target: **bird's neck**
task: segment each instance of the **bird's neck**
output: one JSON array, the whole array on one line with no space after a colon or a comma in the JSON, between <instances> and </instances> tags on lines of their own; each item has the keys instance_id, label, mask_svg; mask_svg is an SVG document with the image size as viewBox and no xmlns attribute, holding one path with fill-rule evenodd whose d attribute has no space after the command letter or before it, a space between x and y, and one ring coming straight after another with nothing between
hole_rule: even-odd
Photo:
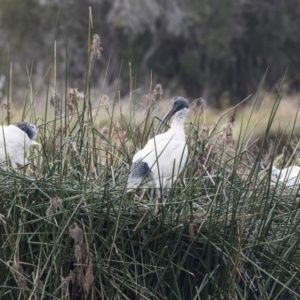
<instances>
[{"instance_id":1,"label":"bird's neck","mask_svg":"<svg viewBox=\"0 0 300 300\"><path fill-rule=\"evenodd\" d=\"M183 109L179 111L175 114L175 117L172 123L171 129L172 128L173 130L173 128L177 130L178 129L182 129L183 131L183 126L187 112L187 109Z\"/></svg>"}]
</instances>

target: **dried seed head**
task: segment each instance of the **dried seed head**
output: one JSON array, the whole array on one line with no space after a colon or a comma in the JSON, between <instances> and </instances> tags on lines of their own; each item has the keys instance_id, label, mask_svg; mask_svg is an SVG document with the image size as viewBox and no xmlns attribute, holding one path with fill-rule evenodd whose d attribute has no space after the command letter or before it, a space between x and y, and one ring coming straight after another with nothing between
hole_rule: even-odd
<instances>
[{"instance_id":1,"label":"dried seed head","mask_svg":"<svg viewBox=\"0 0 300 300\"><path fill-rule=\"evenodd\" d=\"M81 227L80 229L76 223L72 225L71 225L69 229L69 233L70 237L74 239L76 245L77 244L82 245L83 243L83 233Z\"/></svg>"},{"instance_id":2,"label":"dried seed head","mask_svg":"<svg viewBox=\"0 0 300 300\"><path fill-rule=\"evenodd\" d=\"M92 41L90 57L89 66L89 76L91 76L92 71L94 63L95 63L96 58L99 59L101 54L101 52L103 49L101 47L100 36L96 34L93 37L93 41Z\"/></svg>"},{"instance_id":3,"label":"dried seed head","mask_svg":"<svg viewBox=\"0 0 300 300\"><path fill-rule=\"evenodd\" d=\"M61 114L61 98L56 92L52 92L52 94L50 100L50 107L54 108L56 116L60 116Z\"/></svg>"},{"instance_id":4,"label":"dried seed head","mask_svg":"<svg viewBox=\"0 0 300 300\"><path fill-rule=\"evenodd\" d=\"M24 297L27 299L27 292L26 294L27 285L26 281L24 277L25 277L25 273L23 267L16 261L14 261L12 267L12 272L17 284L21 291Z\"/></svg>"},{"instance_id":5,"label":"dried seed head","mask_svg":"<svg viewBox=\"0 0 300 300\"><path fill-rule=\"evenodd\" d=\"M81 286L82 286L83 280L83 270L81 269L77 269L76 276L76 282Z\"/></svg>"},{"instance_id":6,"label":"dried seed head","mask_svg":"<svg viewBox=\"0 0 300 300\"><path fill-rule=\"evenodd\" d=\"M189 229L189 236L191 240L192 240L195 234L194 231L194 226L195 224L194 223L190 223L189 226L188 231Z\"/></svg>"},{"instance_id":7,"label":"dried seed head","mask_svg":"<svg viewBox=\"0 0 300 300\"><path fill-rule=\"evenodd\" d=\"M162 99L163 91L162 86L161 84L157 84L151 93L147 95L143 96L144 102L143 100L140 106L140 111L146 110L147 111L151 109L152 110L154 109L158 101Z\"/></svg>"},{"instance_id":8,"label":"dried seed head","mask_svg":"<svg viewBox=\"0 0 300 300\"><path fill-rule=\"evenodd\" d=\"M206 101L202 98L197 98L199 99L195 99L190 105L190 109L197 113L203 114L204 110L207 105Z\"/></svg>"},{"instance_id":9,"label":"dried seed head","mask_svg":"<svg viewBox=\"0 0 300 300\"><path fill-rule=\"evenodd\" d=\"M68 95L68 101L72 102L71 103L75 105L77 103L78 105L78 101L83 101L84 99L84 94L80 92L79 92L77 88L73 88L75 89L70 89Z\"/></svg>"},{"instance_id":10,"label":"dried seed head","mask_svg":"<svg viewBox=\"0 0 300 300\"><path fill-rule=\"evenodd\" d=\"M61 281L61 286L62 292L65 296L66 295L68 290L69 282L67 279L68 278L63 278L62 276Z\"/></svg>"},{"instance_id":11,"label":"dried seed head","mask_svg":"<svg viewBox=\"0 0 300 300\"><path fill-rule=\"evenodd\" d=\"M0 110L6 110L7 108L7 104L6 103L2 103L0 106Z\"/></svg>"},{"instance_id":12,"label":"dried seed head","mask_svg":"<svg viewBox=\"0 0 300 300\"><path fill-rule=\"evenodd\" d=\"M68 151L73 150L71 151L77 152L77 147L76 142L74 142L70 140L68 140L67 147L68 147Z\"/></svg>"},{"instance_id":13,"label":"dried seed head","mask_svg":"<svg viewBox=\"0 0 300 300\"><path fill-rule=\"evenodd\" d=\"M113 129L111 135L112 138L116 139L116 142L122 142L122 141L124 138L126 132L123 131L121 125L118 120L114 120L113 123Z\"/></svg>"},{"instance_id":14,"label":"dried seed head","mask_svg":"<svg viewBox=\"0 0 300 300\"><path fill-rule=\"evenodd\" d=\"M117 134L121 132L122 130L121 126L118 120L116 118L113 122L113 127L115 134Z\"/></svg>"},{"instance_id":15,"label":"dried seed head","mask_svg":"<svg viewBox=\"0 0 300 300\"><path fill-rule=\"evenodd\" d=\"M56 131L56 133L54 139L55 140L59 138L61 135L62 137L64 133L64 129L60 127L58 127Z\"/></svg>"},{"instance_id":16,"label":"dried seed head","mask_svg":"<svg viewBox=\"0 0 300 300\"><path fill-rule=\"evenodd\" d=\"M80 264L82 260L82 244L78 244L75 246L74 253L75 257L78 264Z\"/></svg>"},{"instance_id":17,"label":"dried seed head","mask_svg":"<svg viewBox=\"0 0 300 300\"><path fill-rule=\"evenodd\" d=\"M50 199L50 206L47 208L46 213L47 218L51 218L53 214L57 212L59 210L57 209L62 209L62 203L63 201L57 196L52 199Z\"/></svg>"},{"instance_id":18,"label":"dried seed head","mask_svg":"<svg viewBox=\"0 0 300 300\"><path fill-rule=\"evenodd\" d=\"M142 239L142 244L144 245L146 243L147 239L147 234L145 229L143 229L140 231L140 235Z\"/></svg>"},{"instance_id":19,"label":"dried seed head","mask_svg":"<svg viewBox=\"0 0 300 300\"><path fill-rule=\"evenodd\" d=\"M107 135L108 133L108 127L106 126L104 126L101 131L101 132L103 135Z\"/></svg>"},{"instance_id":20,"label":"dried seed head","mask_svg":"<svg viewBox=\"0 0 300 300\"><path fill-rule=\"evenodd\" d=\"M61 287L63 294L66 294L68 291L69 284L70 282L74 283L75 281L75 275L71 270L69 274L66 278L63 278L62 276L61 281Z\"/></svg>"},{"instance_id":21,"label":"dried seed head","mask_svg":"<svg viewBox=\"0 0 300 300\"><path fill-rule=\"evenodd\" d=\"M85 279L85 284L84 286L86 291L89 292L90 289L94 280L93 269L93 265L91 259L89 259L88 265L86 270Z\"/></svg>"},{"instance_id":22,"label":"dried seed head","mask_svg":"<svg viewBox=\"0 0 300 300\"><path fill-rule=\"evenodd\" d=\"M104 49L101 46L100 36L98 34L94 34L93 37L93 39L91 47L91 61L93 61L97 58L98 59L100 58L101 52Z\"/></svg>"},{"instance_id":23,"label":"dried seed head","mask_svg":"<svg viewBox=\"0 0 300 300\"><path fill-rule=\"evenodd\" d=\"M89 67L89 79L91 76L93 68L96 58L99 59L100 55L101 55L101 51L103 50L101 47L100 36L96 34L93 37L92 46L91 44Z\"/></svg>"},{"instance_id":24,"label":"dried seed head","mask_svg":"<svg viewBox=\"0 0 300 300\"><path fill-rule=\"evenodd\" d=\"M163 91L162 85L161 84L157 84L154 89L153 92L152 101L155 103L162 99Z\"/></svg>"},{"instance_id":25,"label":"dried seed head","mask_svg":"<svg viewBox=\"0 0 300 300\"><path fill-rule=\"evenodd\" d=\"M10 122L16 115L17 114L13 114L11 113L9 117L7 116L3 119L6 121L8 121L9 118Z\"/></svg>"},{"instance_id":26,"label":"dried seed head","mask_svg":"<svg viewBox=\"0 0 300 300\"><path fill-rule=\"evenodd\" d=\"M109 109L110 101L109 97L105 94L102 96L101 102L101 106L103 106L106 110Z\"/></svg>"},{"instance_id":27,"label":"dried seed head","mask_svg":"<svg viewBox=\"0 0 300 300\"><path fill-rule=\"evenodd\" d=\"M38 278L37 286L40 293L42 293L44 289L44 285L45 286L43 282L44 281L42 281L39 279Z\"/></svg>"},{"instance_id":28,"label":"dried seed head","mask_svg":"<svg viewBox=\"0 0 300 300\"><path fill-rule=\"evenodd\" d=\"M70 89L68 94L67 105L69 111L71 115L75 112L78 106L78 101L80 101L84 100L84 94L79 92L76 88L74 89Z\"/></svg>"},{"instance_id":29,"label":"dried seed head","mask_svg":"<svg viewBox=\"0 0 300 300\"><path fill-rule=\"evenodd\" d=\"M68 101L67 106L68 110L71 116L72 115L73 115L75 111L74 106L70 103Z\"/></svg>"}]
</instances>

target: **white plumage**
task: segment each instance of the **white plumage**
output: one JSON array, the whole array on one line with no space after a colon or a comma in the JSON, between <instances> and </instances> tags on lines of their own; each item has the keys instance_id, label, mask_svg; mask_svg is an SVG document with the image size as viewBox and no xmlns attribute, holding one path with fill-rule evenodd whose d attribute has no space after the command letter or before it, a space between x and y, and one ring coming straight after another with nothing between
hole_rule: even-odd
<instances>
[{"instance_id":1,"label":"white plumage","mask_svg":"<svg viewBox=\"0 0 300 300\"><path fill-rule=\"evenodd\" d=\"M188 154L188 150L186 145L184 129L184 122L188 108L188 104L187 100L179 96L174 102L173 107L163 120L158 130L158 134L174 113L175 117L170 128L167 132L157 135L148 141L144 148L137 152L134 156L132 161L132 165L128 179L127 188L132 189L139 186L153 188L166 187L170 187L182 170L187 160Z\"/></svg>"},{"instance_id":2,"label":"white plumage","mask_svg":"<svg viewBox=\"0 0 300 300\"><path fill-rule=\"evenodd\" d=\"M37 130L35 125L24 122L19 122L19 123L8 125L10 126L0 126L0 162L2 163L10 159L12 168L17 168L17 164L24 165L28 163L27 159L25 158L25 154L28 149L33 146L39 146L39 144L33 140L37 135Z\"/></svg>"},{"instance_id":3,"label":"white plumage","mask_svg":"<svg viewBox=\"0 0 300 300\"><path fill-rule=\"evenodd\" d=\"M283 184L288 187L294 186L296 184L300 184L300 167L298 166L291 166L287 168L281 169L275 168L277 167L272 166L272 171L271 173L275 180ZM266 164L262 163L261 162L261 167L262 169L266 169Z\"/></svg>"},{"instance_id":4,"label":"white plumage","mask_svg":"<svg viewBox=\"0 0 300 300\"><path fill-rule=\"evenodd\" d=\"M278 169L273 166L272 169L272 176L279 180L278 181L283 183L288 187L293 186L300 183L300 167L296 166L292 166L287 168L281 169L283 170Z\"/></svg>"}]
</instances>

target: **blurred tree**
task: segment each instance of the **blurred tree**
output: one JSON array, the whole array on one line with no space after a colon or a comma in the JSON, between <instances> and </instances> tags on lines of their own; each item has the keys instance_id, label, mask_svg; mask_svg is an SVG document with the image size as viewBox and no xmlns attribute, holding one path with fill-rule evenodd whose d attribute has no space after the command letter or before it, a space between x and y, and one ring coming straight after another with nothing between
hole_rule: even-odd
<instances>
[{"instance_id":1,"label":"blurred tree","mask_svg":"<svg viewBox=\"0 0 300 300\"><path fill-rule=\"evenodd\" d=\"M243 30L241 17L242 1L220 0L202 0L196 1L188 0L184 2L178 0L170 1L140 1L136 5L134 0L116 0L113 5L108 18L113 25L122 28L126 33L138 37L132 43L138 45L137 41L142 39L150 41L139 64L153 70L154 74L159 74L160 82L170 87L170 80L174 80L185 88L187 94L196 97L203 95L212 99L217 99L225 91L232 90L237 84L229 81L228 74L232 72L232 61L234 61L230 47L231 40L242 34Z\"/></svg>"},{"instance_id":2,"label":"blurred tree","mask_svg":"<svg viewBox=\"0 0 300 300\"><path fill-rule=\"evenodd\" d=\"M138 74L138 86L148 85L148 80L151 69L155 79L174 94L184 91L188 97L205 97L211 103L219 104L220 98L224 102L237 102L256 90L266 69L270 68L266 80L266 85L274 87L289 67L288 75L292 90L299 91L300 47L300 37L297 32L300 25L300 2L296 0L261 1L257 0L188 0L184 1L176 0L96 0L78 1L74 0L56 1L29 0L25 1L11 0L1 0L0 5L1 24L0 31L0 73L4 73L7 65L6 44L10 44L11 59L18 74L18 80L21 86L26 83L25 64L30 65L34 61L34 75L41 77L45 75L51 63L54 39L57 43L58 76L63 79L65 75L66 56L66 46L74 83L80 87L84 85L88 46L88 13L91 6L93 17L93 32L101 36L103 52L94 70L94 78L96 85L104 76L107 62L110 61L107 77L108 84L116 82L123 61L122 79L128 79L128 62L132 63L133 71ZM127 85L123 91L128 92ZM57 16L58 23L55 31Z\"/></svg>"}]
</instances>

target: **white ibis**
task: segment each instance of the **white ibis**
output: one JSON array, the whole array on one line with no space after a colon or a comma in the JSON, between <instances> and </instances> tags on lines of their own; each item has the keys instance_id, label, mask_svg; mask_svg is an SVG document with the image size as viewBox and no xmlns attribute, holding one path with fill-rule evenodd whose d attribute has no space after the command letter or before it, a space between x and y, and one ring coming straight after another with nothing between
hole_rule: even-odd
<instances>
[{"instance_id":1,"label":"white ibis","mask_svg":"<svg viewBox=\"0 0 300 300\"><path fill-rule=\"evenodd\" d=\"M11 162L11 166L14 168L17 168L17 164L24 165L28 163L27 159L25 158L25 154L28 149L33 146L39 146L39 144L33 140L37 137L37 129L35 125L25 122L17 122L19 123L12 124L8 126L0 126L0 162L5 162L8 158Z\"/></svg>"},{"instance_id":2,"label":"white ibis","mask_svg":"<svg viewBox=\"0 0 300 300\"><path fill-rule=\"evenodd\" d=\"M300 167L298 166L291 166L287 168L281 169L277 169L276 167L272 166L272 170L271 174L275 179L284 184L288 187L294 186L296 184L300 184ZM262 169L266 169L267 167L267 165L265 163L261 162L260 164L260 168Z\"/></svg>"},{"instance_id":3,"label":"white ibis","mask_svg":"<svg viewBox=\"0 0 300 300\"><path fill-rule=\"evenodd\" d=\"M187 160L188 152L186 144L184 129L184 122L189 106L187 100L181 97L177 97L173 104L172 108L164 118L158 129L157 134L154 138L150 139L143 149L139 150L134 156L132 162L132 166L128 177L127 186L128 189L133 189L138 187L147 188L171 187L176 178L182 170ZM175 113L175 117L170 128L166 133L160 133L166 123Z\"/></svg>"}]
</instances>

